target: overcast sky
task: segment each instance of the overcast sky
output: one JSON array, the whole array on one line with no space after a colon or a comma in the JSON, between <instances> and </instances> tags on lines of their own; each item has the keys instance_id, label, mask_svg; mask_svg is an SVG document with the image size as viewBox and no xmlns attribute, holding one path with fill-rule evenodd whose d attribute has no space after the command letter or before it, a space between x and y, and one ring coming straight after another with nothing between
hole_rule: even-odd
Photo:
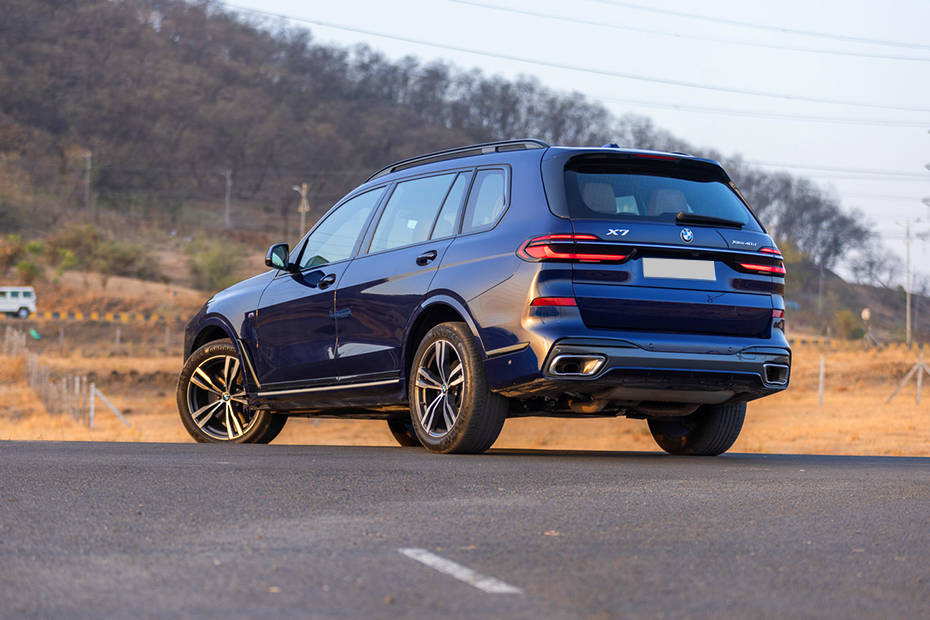
<instances>
[{"instance_id":1,"label":"overcast sky","mask_svg":"<svg viewBox=\"0 0 930 620\"><path fill-rule=\"evenodd\" d=\"M903 253L903 227L895 224L907 218L924 218L914 230L930 230L930 209L920 201L930 195L930 90L930 0L783 0L776 2L653 0L419 0L312 2L297 0L235 0L233 4L329 23L333 25L294 24L309 28L317 41L349 46L364 42L394 59L411 54L423 60L442 59L502 76L533 75L552 89L579 91L620 115L631 111L651 117L657 125L690 142L762 163L801 166L784 170L806 175L835 191L845 206L862 209L889 246ZM930 243L915 243L912 256L916 268L930 275ZM788 95L793 99L733 93L732 90ZM376 36L373 32L437 44L429 45ZM718 88L713 90L662 83L685 82ZM596 71L640 76L656 82L608 75ZM531 15L526 12L565 17L588 24ZM711 19L696 19L664 12L699 14ZM778 28L839 36L807 36ZM863 170L894 172L899 176L864 174ZM823 103L803 99L833 100L863 105ZM901 44L885 45L858 41L863 38ZM592 70L584 71L553 67L553 63ZM774 29L743 26L731 22L765 25ZM711 112L706 108L739 111L735 114ZM822 119L856 119L853 123L830 122ZM517 57L545 64L533 64L503 57ZM448 48L453 47L485 52L478 54Z\"/></svg>"}]
</instances>

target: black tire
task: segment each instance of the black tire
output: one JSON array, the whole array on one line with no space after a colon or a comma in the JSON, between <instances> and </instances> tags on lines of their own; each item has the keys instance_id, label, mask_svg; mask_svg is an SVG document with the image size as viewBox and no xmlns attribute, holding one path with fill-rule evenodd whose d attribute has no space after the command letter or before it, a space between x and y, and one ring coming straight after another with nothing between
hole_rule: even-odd
<instances>
[{"instance_id":1,"label":"black tire","mask_svg":"<svg viewBox=\"0 0 930 620\"><path fill-rule=\"evenodd\" d=\"M228 340L208 342L196 350L184 363L178 380L177 401L180 418L186 430L199 443L269 443L282 431L288 416L265 411L253 410L248 407L242 380L244 368L232 343ZM228 390L227 383L233 388Z\"/></svg>"},{"instance_id":2,"label":"black tire","mask_svg":"<svg viewBox=\"0 0 930 620\"><path fill-rule=\"evenodd\" d=\"M20 308L16 314L17 317L21 319L25 319L29 317L30 313L28 309L29 308L22 307L24 308Z\"/></svg>"},{"instance_id":3,"label":"black tire","mask_svg":"<svg viewBox=\"0 0 930 620\"><path fill-rule=\"evenodd\" d=\"M678 418L650 419L648 425L654 439L663 450L671 454L678 455L716 456L725 452L730 448L739 436L744 421L746 410L746 402L736 404L712 406L704 405L692 414Z\"/></svg>"},{"instance_id":4,"label":"black tire","mask_svg":"<svg viewBox=\"0 0 930 620\"><path fill-rule=\"evenodd\" d=\"M418 438L422 445L432 452L445 453L481 453L489 449L499 435L508 411L507 400L489 390L483 359L477 343L466 325L460 322L447 322L433 327L420 342L411 367L408 389L411 411L411 420ZM448 372L430 372L431 363L439 357L437 345L450 360L452 356L446 346L451 346L457 359L448 364ZM442 382L446 389L438 389L418 380L420 368L427 370L431 381ZM446 402L456 410L451 427L447 429ZM435 418L441 406L444 420ZM431 404L434 418L428 418ZM429 429L424 427L424 420L429 424ZM435 399L442 397L438 406ZM435 377L437 373L444 376Z\"/></svg>"},{"instance_id":5,"label":"black tire","mask_svg":"<svg viewBox=\"0 0 930 620\"><path fill-rule=\"evenodd\" d=\"M416 435L414 427L410 419L388 419L388 424L390 432L401 447L423 447Z\"/></svg>"}]
</instances>

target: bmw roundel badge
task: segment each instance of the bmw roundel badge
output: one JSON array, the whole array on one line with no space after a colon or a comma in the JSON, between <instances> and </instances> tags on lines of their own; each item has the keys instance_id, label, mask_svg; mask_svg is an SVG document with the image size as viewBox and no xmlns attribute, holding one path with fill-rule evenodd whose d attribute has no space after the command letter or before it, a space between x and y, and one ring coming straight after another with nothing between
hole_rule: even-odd
<instances>
[{"instance_id":1,"label":"bmw roundel badge","mask_svg":"<svg viewBox=\"0 0 930 620\"><path fill-rule=\"evenodd\" d=\"M693 240L693 231L688 228L683 228L680 232L680 236L683 241L689 243Z\"/></svg>"}]
</instances>

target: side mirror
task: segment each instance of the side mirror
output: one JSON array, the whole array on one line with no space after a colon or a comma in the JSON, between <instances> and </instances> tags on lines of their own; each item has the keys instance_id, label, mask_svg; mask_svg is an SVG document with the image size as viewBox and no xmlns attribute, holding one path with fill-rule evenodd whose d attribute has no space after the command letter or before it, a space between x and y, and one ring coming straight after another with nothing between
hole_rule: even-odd
<instances>
[{"instance_id":1,"label":"side mirror","mask_svg":"<svg viewBox=\"0 0 930 620\"><path fill-rule=\"evenodd\" d=\"M293 271L293 267L289 260L289 247L287 243L278 243L270 246L265 258L265 265L271 268L282 270Z\"/></svg>"}]
</instances>

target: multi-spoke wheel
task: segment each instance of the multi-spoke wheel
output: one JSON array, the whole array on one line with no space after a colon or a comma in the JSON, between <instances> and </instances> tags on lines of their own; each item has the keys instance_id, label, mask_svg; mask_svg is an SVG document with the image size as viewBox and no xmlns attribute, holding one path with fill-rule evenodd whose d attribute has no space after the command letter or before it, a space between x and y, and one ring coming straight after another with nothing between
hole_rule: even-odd
<instances>
[{"instance_id":1,"label":"multi-spoke wheel","mask_svg":"<svg viewBox=\"0 0 930 620\"><path fill-rule=\"evenodd\" d=\"M435 438L441 438L452 430L459 414L464 388L464 367L454 345L447 340L439 339L434 342L421 359L415 379L417 410L421 427L426 433Z\"/></svg>"},{"instance_id":2,"label":"multi-spoke wheel","mask_svg":"<svg viewBox=\"0 0 930 620\"><path fill-rule=\"evenodd\" d=\"M266 443L274 438L283 427L287 417L249 408L246 395L242 366L232 342L220 341L206 344L193 353L186 362L179 378L178 393L179 412L184 426L197 441L209 442Z\"/></svg>"},{"instance_id":3,"label":"multi-spoke wheel","mask_svg":"<svg viewBox=\"0 0 930 620\"><path fill-rule=\"evenodd\" d=\"M420 343L410 371L409 394L413 427L420 442L431 451L479 453L487 450L498 436L507 413L507 400L489 391L483 362L474 338L464 323L443 323L431 329Z\"/></svg>"}]
</instances>

